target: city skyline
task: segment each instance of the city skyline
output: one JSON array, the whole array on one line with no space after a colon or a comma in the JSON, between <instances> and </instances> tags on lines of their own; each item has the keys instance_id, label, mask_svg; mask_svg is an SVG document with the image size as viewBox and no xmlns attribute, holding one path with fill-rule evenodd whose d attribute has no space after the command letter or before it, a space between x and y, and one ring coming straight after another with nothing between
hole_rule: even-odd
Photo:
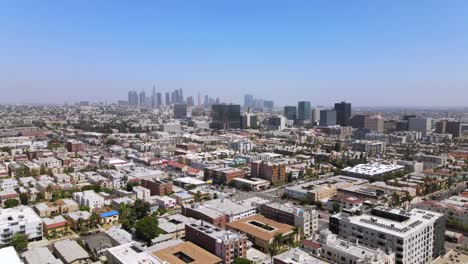
<instances>
[{"instance_id":1,"label":"city skyline","mask_svg":"<svg viewBox=\"0 0 468 264\"><path fill-rule=\"evenodd\" d=\"M193 3L164 3L144 2L139 6L123 3L114 4L59 3L49 1L1 3L0 11L0 54L2 61L0 69L4 74L0 77L1 103L53 103L74 102L82 100L115 102L126 97L127 90L151 92L153 85L165 91L183 88L187 95L208 94L227 102L240 103L245 93L273 101L278 105L289 105L301 100L311 101L313 105L328 105L342 100L365 106L465 106L468 92L465 74L468 57L466 32L468 3L462 1L442 2L428 1L423 4L402 2L382 3L355 2L351 3L321 2L292 4L284 2L247 2L223 3L208 1Z\"/></svg>"}]
</instances>

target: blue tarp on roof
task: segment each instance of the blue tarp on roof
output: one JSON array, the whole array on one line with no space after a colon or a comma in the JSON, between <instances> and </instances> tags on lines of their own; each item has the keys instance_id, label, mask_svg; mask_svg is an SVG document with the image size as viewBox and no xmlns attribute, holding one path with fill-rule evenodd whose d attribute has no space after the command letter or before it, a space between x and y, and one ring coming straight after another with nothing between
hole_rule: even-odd
<instances>
[{"instance_id":1,"label":"blue tarp on roof","mask_svg":"<svg viewBox=\"0 0 468 264\"><path fill-rule=\"evenodd\" d=\"M116 215L118 215L118 211L116 210L112 210L114 211L111 211L103 213L100 215L102 218L109 217Z\"/></svg>"}]
</instances>

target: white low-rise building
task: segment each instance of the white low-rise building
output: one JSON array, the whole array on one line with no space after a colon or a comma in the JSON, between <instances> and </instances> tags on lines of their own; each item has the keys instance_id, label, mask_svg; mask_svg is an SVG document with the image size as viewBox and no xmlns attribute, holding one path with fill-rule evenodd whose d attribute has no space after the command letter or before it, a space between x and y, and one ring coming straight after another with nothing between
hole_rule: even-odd
<instances>
[{"instance_id":1,"label":"white low-rise building","mask_svg":"<svg viewBox=\"0 0 468 264\"><path fill-rule=\"evenodd\" d=\"M86 191L73 193L73 199L81 206L86 206L90 208L90 210L92 210L103 207L105 199L103 197L92 190L88 190Z\"/></svg>"},{"instance_id":2,"label":"white low-rise building","mask_svg":"<svg viewBox=\"0 0 468 264\"><path fill-rule=\"evenodd\" d=\"M176 205L177 204L176 199L166 196L151 196L151 198L154 198L158 203L160 208L168 209L169 208L174 208Z\"/></svg>"},{"instance_id":3,"label":"white low-rise building","mask_svg":"<svg viewBox=\"0 0 468 264\"><path fill-rule=\"evenodd\" d=\"M18 180L17 180L14 178L8 178L0 180L0 188L3 190L10 190L14 189L18 187Z\"/></svg>"},{"instance_id":4,"label":"white low-rise building","mask_svg":"<svg viewBox=\"0 0 468 264\"><path fill-rule=\"evenodd\" d=\"M134 186L132 192L136 194L136 198L139 199L144 199L150 197L150 190L141 186Z\"/></svg>"},{"instance_id":5,"label":"white low-rise building","mask_svg":"<svg viewBox=\"0 0 468 264\"><path fill-rule=\"evenodd\" d=\"M131 242L126 244L121 245L111 248L107 249L106 254L108 264L139 264L143 263L160 264L165 263L159 259L152 254L148 251L134 242Z\"/></svg>"},{"instance_id":6,"label":"white low-rise building","mask_svg":"<svg viewBox=\"0 0 468 264\"><path fill-rule=\"evenodd\" d=\"M348 167L342 170L342 173L346 174L346 175L355 177L368 179L384 175L390 173L396 172L404 170L404 166L398 165L392 163L372 162L365 164L359 164L353 167Z\"/></svg>"},{"instance_id":7,"label":"white low-rise building","mask_svg":"<svg viewBox=\"0 0 468 264\"><path fill-rule=\"evenodd\" d=\"M43 232L42 223L42 219L36 214L32 208L24 206L21 206L13 208L5 209L0 209L0 244L6 244L10 242L13 235L19 233L24 234L28 236L29 240L41 240Z\"/></svg>"}]
</instances>

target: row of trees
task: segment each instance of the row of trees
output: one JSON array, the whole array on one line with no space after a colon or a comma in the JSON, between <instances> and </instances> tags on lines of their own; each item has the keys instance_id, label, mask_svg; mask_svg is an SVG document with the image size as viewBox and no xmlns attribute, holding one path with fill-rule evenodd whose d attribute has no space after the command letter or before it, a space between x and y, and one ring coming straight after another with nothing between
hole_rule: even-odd
<instances>
[{"instance_id":1,"label":"row of trees","mask_svg":"<svg viewBox=\"0 0 468 264\"><path fill-rule=\"evenodd\" d=\"M447 227L455 229L460 231L467 232L468 232L468 224L458 221L452 217L448 217L447 221L446 223Z\"/></svg>"}]
</instances>

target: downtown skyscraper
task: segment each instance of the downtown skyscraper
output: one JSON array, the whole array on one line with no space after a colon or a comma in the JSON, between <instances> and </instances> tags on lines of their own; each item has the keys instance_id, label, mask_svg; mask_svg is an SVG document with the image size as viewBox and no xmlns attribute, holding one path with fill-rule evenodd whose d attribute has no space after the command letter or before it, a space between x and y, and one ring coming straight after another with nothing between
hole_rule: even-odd
<instances>
[{"instance_id":1,"label":"downtown skyscraper","mask_svg":"<svg viewBox=\"0 0 468 264\"><path fill-rule=\"evenodd\" d=\"M138 106L138 95L136 91L129 91L128 94L128 105L131 106Z\"/></svg>"}]
</instances>

